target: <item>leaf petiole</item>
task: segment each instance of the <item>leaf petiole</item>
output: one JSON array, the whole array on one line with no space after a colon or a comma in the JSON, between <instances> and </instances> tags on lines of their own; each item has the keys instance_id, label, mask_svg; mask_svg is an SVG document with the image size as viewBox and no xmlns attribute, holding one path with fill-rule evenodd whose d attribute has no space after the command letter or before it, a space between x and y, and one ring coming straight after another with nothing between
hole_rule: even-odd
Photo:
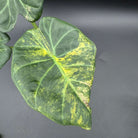
<instances>
[{"instance_id":1,"label":"leaf petiole","mask_svg":"<svg viewBox=\"0 0 138 138\"><path fill-rule=\"evenodd\" d=\"M38 28L37 24L35 22L31 22L32 26L36 29Z\"/></svg>"}]
</instances>

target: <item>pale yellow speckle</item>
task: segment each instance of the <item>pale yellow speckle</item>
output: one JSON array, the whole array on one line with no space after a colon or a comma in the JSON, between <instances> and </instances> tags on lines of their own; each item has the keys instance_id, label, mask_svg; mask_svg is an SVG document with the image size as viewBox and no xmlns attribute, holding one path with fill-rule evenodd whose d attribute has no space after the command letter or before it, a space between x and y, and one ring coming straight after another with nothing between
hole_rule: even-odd
<instances>
[{"instance_id":1,"label":"pale yellow speckle","mask_svg":"<svg viewBox=\"0 0 138 138\"><path fill-rule=\"evenodd\" d=\"M40 91L42 94L44 92L45 88L41 88Z\"/></svg>"},{"instance_id":2,"label":"pale yellow speckle","mask_svg":"<svg viewBox=\"0 0 138 138\"><path fill-rule=\"evenodd\" d=\"M82 87L77 87L77 90L80 91L82 90Z\"/></svg>"},{"instance_id":3,"label":"pale yellow speckle","mask_svg":"<svg viewBox=\"0 0 138 138\"><path fill-rule=\"evenodd\" d=\"M85 42L85 44L90 45L91 44L87 39L82 33L79 33L79 37L78 41L82 42L80 44Z\"/></svg>"},{"instance_id":4,"label":"pale yellow speckle","mask_svg":"<svg viewBox=\"0 0 138 138\"><path fill-rule=\"evenodd\" d=\"M20 87L22 84L20 80L17 81L17 82Z\"/></svg>"},{"instance_id":5,"label":"pale yellow speckle","mask_svg":"<svg viewBox=\"0 0 138 138\"><path fill-rule=\"evenodd\" d=\"M26 15L25 18L30 21L33 21L33 19L30 15Z\"/></svg>"},{"instance_id":6,"label":"pale yellow speckle","mask_svg":"<svg viewBox=\"0 0 138 138\"><path fill-rule=\"evenodd\" d=\"M40 105L38 108L38 111L41 111L42 107Z\"/></svg>"},{"instance_id":7,"label":"pale yellow speckle","mask_svg":"<svg viewBox=\"0 0 138 138\"><path fill-rule=\"evenodd\" d=\"M90 87L91 87L93 78L92 76L92 80L86 81L85 83Z\"/></svg>"},{"instance_id":8,"label":"pale yellow speckle","mask_svg":"<svg viewBox=\"0 0 138 138\"><path fill-rule=\"evenodd\" d=\"M81 93L78 93L78 95L85 105L89 108L88 102L89 104L89 98L85 96Z\"/></svg>"},{"instance_id":9,"label":"pale yellow speckle","mask_svg":"<svg viewBox=\"0 0 138 138\"><path fill-rule=\"evenodd\" d=\"M83 92L85 93L88 92L88 88L83 88Z\"/></svg>"},{"instance_id":10,"label":"pale yellow speckle","mask_svg":"<svg viewBox=\"0 0 138 138\"><path fill-rule=\"evenodd\" d=\"M80 55L82 51L77 49L73 51L69 54L73 56L74 55Z\"/></svg>"},{"instance_id":11,"label":"pale yellow speckle","mask_svg":"<svg viewBox=\"0 0 138 138\"><path fill-rule=\"evenodd\" d=\"M17 83L20 83L20 80L18 80Z\"/></svg>"},{"instance_id":12,"label":"pale yellow speckle","mask_svg":"<svg viewBox=\"0 0 138 138\"><path fill-rule=\"evenodd\" d=\"M78 65L85 65L85 63L81 61L76 63Z\"/></svg>"},{"instance_id":13,"label":"pale yellow speckle","mask_svg":"<svg viewBox=\"0 0 138 138\"><path fill-rule=\"evenodd\" d=\"M75 119L76 111L76 106L77 104L76 101L71 109L71 120L73 121Z\"/></svg>"},{"instance_id":14,"label":"pale yellow speckle","mask_svg":"<svg viewBox=\"0 0 138 138\"><path fill-rule=\"evenodd\" d=\"M73 76L74 73L78 71L78 68L70 68L72 69L68 68L62 68L66 75L66 76L70 77Z\"/></svg>"},{"instance_id":15,"label":"pale yellow speckle","mask_svg":"<svg viewBox=\"0 0 138 138\"><path fill-rule=\"evenodd\" d=\"M23 38L22 40L23 44L25 41Z\"/></svg>"},{"instance_id":16,"label":"pale yellow speckle","mask_svg":"<svg viewBox=\"0 0 138 138\"><path fill-rule=\"evenodd\" d=\"M31 11L31 7L27 5L26 4L26 9L29 13Z\"/></svg>"},{"instance_id":17,"label":"pale yellow speckle","mask_svg":"<svg viewBox=\"0 0 138 138\"><path fill-rule=\"evenodd\" d=\"M69 59L67 59L68 62L72 60L70 57Z\"/></svg>"},{"instance_id":18,"label":"pale yellow speckle","mask_svg":"<svg viewBox=\"0 0 138 138\"><path fill-rule=\"evenodd\" d=\"M82 122L82 117L81 115L77 122L79 124L83 123Z\"/></svg>"},{"instance_id":19,"label":"pale yellow speckle","mask_svg":"<svg viewBox=\"0 0 138 138\"><path fill-rule=\"evenodd\" d=\"M32 56L46 56L47 55L47 51L43 48L44 49L34 51L32 54Z\"/></svg>"}]
</instances>

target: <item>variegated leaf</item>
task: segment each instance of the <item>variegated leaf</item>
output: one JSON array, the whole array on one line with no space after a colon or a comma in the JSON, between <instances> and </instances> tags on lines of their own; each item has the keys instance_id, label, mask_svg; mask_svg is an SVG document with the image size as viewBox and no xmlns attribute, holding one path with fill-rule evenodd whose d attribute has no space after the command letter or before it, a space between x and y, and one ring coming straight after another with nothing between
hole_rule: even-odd
<instances>
[{"instance_id":1,"label":"variegated leaf","mask_svg":"<svg viewBox=\"0 0 138 138\"><path fill-rule=\"evenodd\" d=\"M19 90L23 97L30 107L40 112L52 120L58 123L65 125L76 125L88 130L91 129L91 110L89 106L90 95L93 79L95 67L95 62L96 48L95 44L86 37L80 30L73 26L56 18L48 17L40 20L39 28L35 29L29 30L18 40L13 49L12 70L12 78L15 84Z\"/></svg>"},{"instance_id":2,"label":"variegated leaf","mask_svg":"<svg viewBox=\"0 0 138 138\"><path fill-rule=\"evenodd\" d=\"M43 3L44 0L27 0L29 1L25 0L0 0L0 31L5 32L7 32L14 28L14 26L16 22L18 14L20 14L24 16L27 20L31 22L34 21L38 20L41 15Z\"/></svg>"}]
</instances>

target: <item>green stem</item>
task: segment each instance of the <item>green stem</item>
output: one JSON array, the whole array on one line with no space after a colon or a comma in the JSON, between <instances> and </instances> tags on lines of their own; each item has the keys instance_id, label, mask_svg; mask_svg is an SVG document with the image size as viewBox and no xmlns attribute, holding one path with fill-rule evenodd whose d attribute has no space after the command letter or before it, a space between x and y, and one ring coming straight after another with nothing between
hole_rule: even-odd
<instances>
[{"instance_id":1,"label":"green stem","mask_svg":"<svg viewBox=\"0 0 138 138\"><path fill-rule=\"evenodd\" d=\"M36 29L38 28L37 24L35 22L31 22L32 26Z\"/></svg>"}]
</instances>

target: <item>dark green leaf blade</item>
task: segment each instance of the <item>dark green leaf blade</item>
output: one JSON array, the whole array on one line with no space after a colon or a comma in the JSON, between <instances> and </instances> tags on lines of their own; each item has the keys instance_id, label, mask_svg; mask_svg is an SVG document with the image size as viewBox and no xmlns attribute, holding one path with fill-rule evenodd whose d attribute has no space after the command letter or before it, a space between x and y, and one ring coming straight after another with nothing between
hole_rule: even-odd
<instances>
[{"instance_id":1,"label":"dark green leaf blade","mask_svg":"<svg viewBox=\"0 0 138 138\"><path fill-rule=\"evenodd\" d=\"M31 22L33 22L39 19L41 15L42 11L43 1L45 0L27 0L29 1L23 0L16 0L16 2L19 8L17 9L19 9L19 13L25 17L26 19L27 20Z\"/></svg>"},{"instance_id":2,"label":"dark green leaf blade","mask_svg":"<svg viewBox=\"0 0 138 138\"><path fill-rule=\"evenodd\" d=\"M18 10L15 2L17 1L14 0L0 0L0 31L3 32L8 32L12 29L13 29L14 26L16 22L18 13Z\"/></svg>"},{"instance_id":3,"label":"dark green leaf blade","mask_svg":"<svg viewBox=\"0 0 138 138\"><path fill-rule=\"evenodd\" d=\"M0 69L3 67L10 58L11 54L11 48L10 47L5 45L9 40L10 39L8 35L0 32Z\"/></svg>"},{"instance_id":4,"label":"dark green leaf blade","mask_svg":"<svg viewBox=\"0 0 138 138\"><path fill-rule=\"evenodd\" d=\"M40 112L52 120L58 123L65 125L76 125L88 130L91 129L91 110L89 106L90 90L92 85L95 68L95 62L96 48L95 44L91 41L79 30L75 27L67 23L55 18L49 17L41 19L38 29L33 29L28 31L19 39L15 45L13 50L12 71L12 78L15 84L30 107Z\"/></svg>"},{"instance_id":5,"label":"dark green leaf blade","mask_svg":"<svg viewBox=\"0 0 138 138\"><path fill-rule=\"evenodd\" d=\"M3 32L8 32L13 29L16 23L17 18L18 14L20 14L24 16L28 21L33 22L39 19L41 15L42 11L43 1L45 0L28 0L30 1L22 0L0 0L0 31Z\"/></svg>"}]
</instances>

